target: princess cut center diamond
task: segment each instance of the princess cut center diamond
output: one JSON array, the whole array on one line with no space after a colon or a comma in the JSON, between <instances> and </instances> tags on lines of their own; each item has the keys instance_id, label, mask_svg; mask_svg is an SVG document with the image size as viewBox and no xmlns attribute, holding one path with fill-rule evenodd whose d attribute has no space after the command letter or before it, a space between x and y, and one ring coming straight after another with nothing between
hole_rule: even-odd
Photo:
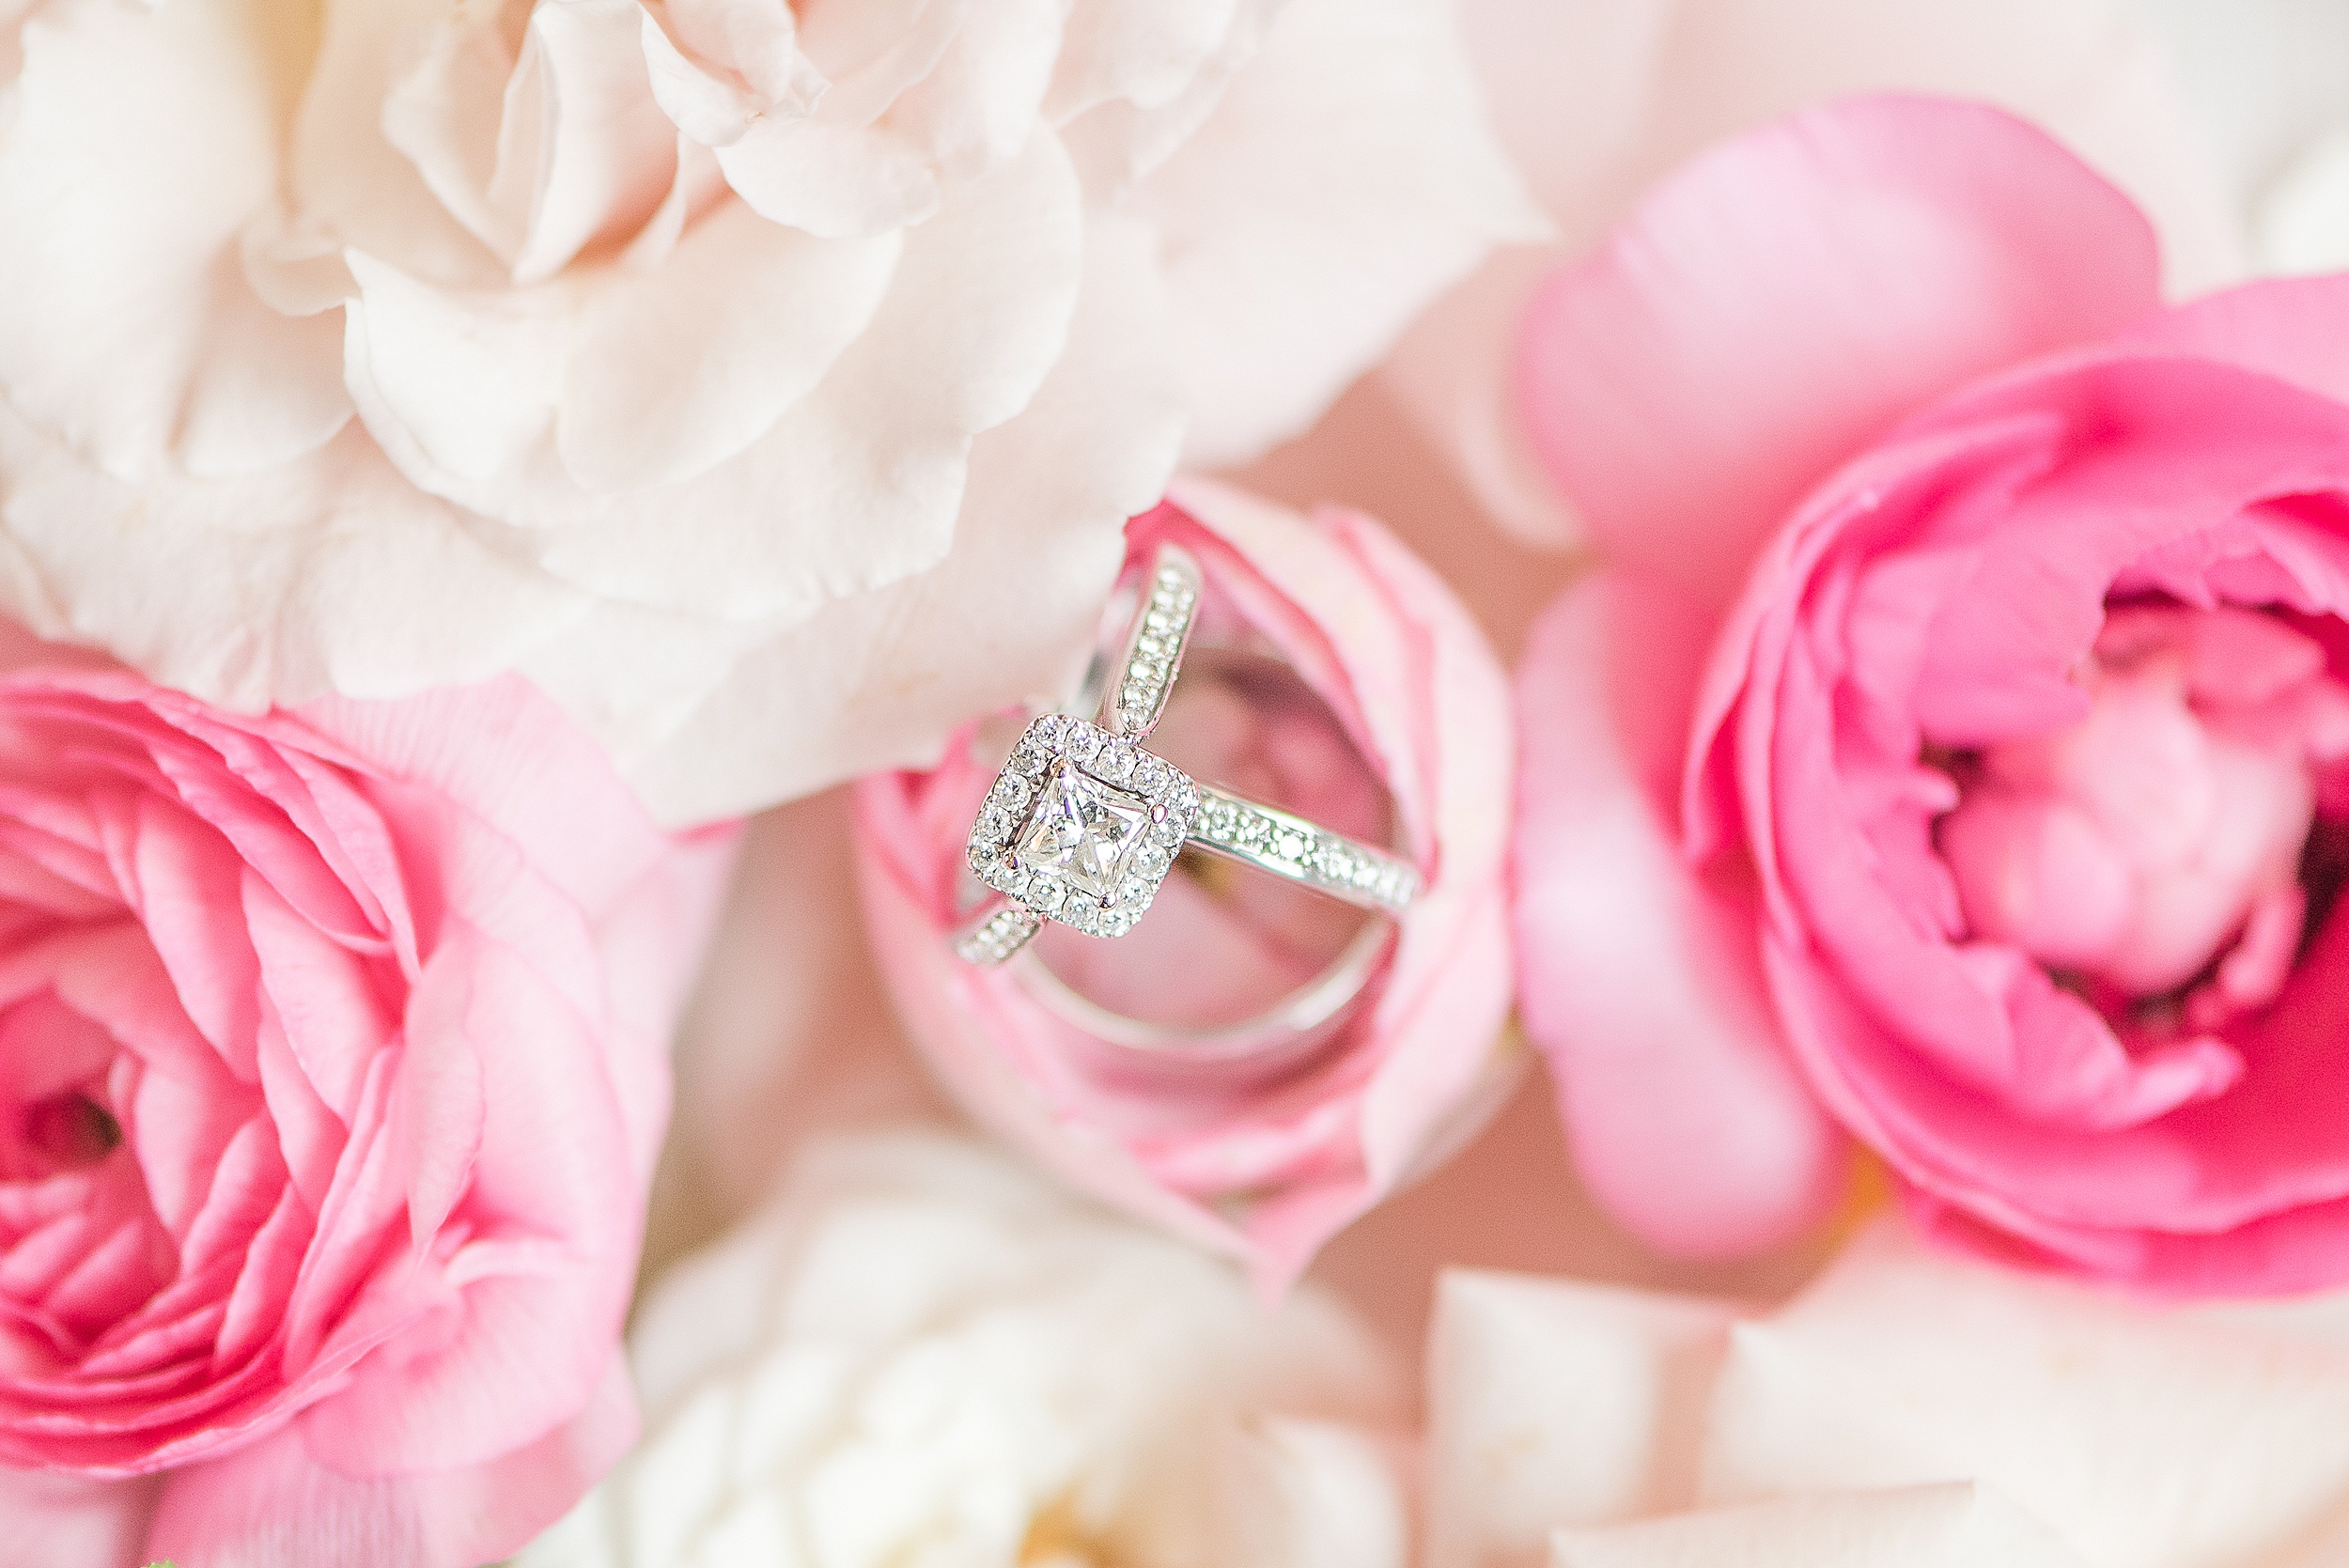
<instances>
[{"instance_id":1,"label":"princess cut center diamond","mask_svg":"<svg viewBox=\"0 0 2349 1568\"><path fill-rule=\"evenodd\" d=\"M1063 882L1069 892L1105 904L1116 897L1124 883L1126 863L1150 824L1151 805L1146 799L1091 778L1064 759L1046 782L1015 844L1017 861L1032 874Z\"/></svg>"}]
</instances>

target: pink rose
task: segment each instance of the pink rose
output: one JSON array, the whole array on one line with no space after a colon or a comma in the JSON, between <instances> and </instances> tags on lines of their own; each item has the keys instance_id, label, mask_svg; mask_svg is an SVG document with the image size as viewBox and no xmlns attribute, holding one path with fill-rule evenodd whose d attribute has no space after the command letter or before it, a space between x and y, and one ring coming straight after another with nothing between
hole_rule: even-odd
<instances>
[{"instance_id":1,"label":"pink rose","mask_svg":"<svg viewBox=\"0 0 2349 1568\"><path fill-rule=\"evenodd\" d=\"M1599 253L1550 280L1526 321L1521 394L1536 445L1621 565L1573 588L1534 632L1524 662L1520 942L1527 1025L1557 1063L1570 1138L1595 1189L1648 1239L1674 1250L1735 1251L1809 1223L1836 1190L1846 1131L1889 1162L1917 1209L1950 1237L2158 1292L2285 1292L2349 1277L2349 1080L2335 1072L2349 925L2329 917L2344 872L2349 757L2349 410L2338 346L2349 333L2349 287L2338 281L2263 285L2163 311L2152 232L2129 202L2038 132L1994 111L1918 99L1850 100L1738 139L1688 167Z\"/></svg>"},{"instance_id":2,"label":"pink rose","mask_svg":"<svg viewBox=\"0 0 2349 1568\"><path fill-rule=\"evenodd\" d=\"M1330 509L1309 520L1233 490L1195 482L1128 527L1128 561L1138 566L1164 539L1196 553L1208 582L1200 643L1258 643L1283 658L1327 711L1266 721L1223 691L1182 692L1155 742L1175 763L1361 838L1380 839L1383 781L1400 836L1428 880L1373 978L1371 998L1311 1055L1156 1063L1086 1034L1037 1001L1016 970L972 968L948 949L968 878L963 846L994 774L965 740L935 772L877 775L857 786L857 823L868 929L901 1015L933 1067L973 1113L1079 1186L1206 1245L1242 1256L1270 1289L1290 1282L1326 1239L1479 1123L1517 1064L1498 1036L1510 996L1503 866L1510 752L1506 686L1483 638L1443 582L1367 517ZM1067 933L1054 968L1120 1012L1156 1017L1280 996L1319 971L1318 924L1345 907L1274 885L1288 903L1220 902L1187 876L1171 877L1137 930L1112 944Z\"/></svg>"},{"instance_id":3,"label":"pink rose","mask_svg":"<svg viewBox=\"0 0 2349 1568\"><path fill-rule=\"evenodd\" d=\"M725 866L723 836L682 846L661 832L585 738L519 681L393 704L324 703L298 712L233 717L122 673L74 667L23 648L0 682L0 873L7 907L0 1001L0 1514L13 1526L0 1560L95 1566L164 1556L209 1568L365 1562L467 1567L515 1549L566 1509L631 1442L635 1420L617 1340L634 1272L644 1197L666 1108L664 1040Z\"/></svg>"}]
</instances>

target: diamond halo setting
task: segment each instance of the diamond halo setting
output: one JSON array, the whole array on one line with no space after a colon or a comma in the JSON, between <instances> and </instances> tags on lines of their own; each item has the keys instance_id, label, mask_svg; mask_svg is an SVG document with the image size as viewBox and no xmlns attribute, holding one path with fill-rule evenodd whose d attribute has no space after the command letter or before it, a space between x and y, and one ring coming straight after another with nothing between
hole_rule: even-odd
<instances>
[{"instance_id":1,"label":"diamond halo setting","mask_svg":"<svg viewBox=\"0 0 2349 1568\"><path fill-rule=\"evenodd\" d=\"M1196 825L1202 803L1198 786L1181 771L1126 738L1073 716L1054 714L1036 719L1022 736L987 798L967 845L968 862L982 882L1034 911L1096 938L1121 936L1146 911L1183 843Z\"/></svg>"}]
</instances>

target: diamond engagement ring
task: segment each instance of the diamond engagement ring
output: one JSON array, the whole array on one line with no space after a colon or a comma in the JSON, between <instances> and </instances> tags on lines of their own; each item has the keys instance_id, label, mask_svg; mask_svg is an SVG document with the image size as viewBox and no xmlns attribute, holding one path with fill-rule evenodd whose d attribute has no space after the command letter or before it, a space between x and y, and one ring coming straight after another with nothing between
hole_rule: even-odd
<instances>
[{"instance_id":1,"label":"diamond engagement ring","mask_svg":"<svg viewBox=\"0 0 2349 1568\"><path fill-rule=\"evenodd\" d=\"M1196 562L1178 547L1163 546L1154 560L1138 610L1094 721L1055 713L1037 718L1022 735L985 800L968 840L968 864L997 895L954 939L959 955L988 967L1009 960L1051 919L1096 938L1123 936L1146 911L1181 848L1186 845L1261 869L1310 889L1390 917L1401 914L1422 889L1418 869L1392 853L1356 843L1298 817L1199 783L1141 745L1164 713L1197 611L1202 581Z\"/></svg>"}]
</instances>

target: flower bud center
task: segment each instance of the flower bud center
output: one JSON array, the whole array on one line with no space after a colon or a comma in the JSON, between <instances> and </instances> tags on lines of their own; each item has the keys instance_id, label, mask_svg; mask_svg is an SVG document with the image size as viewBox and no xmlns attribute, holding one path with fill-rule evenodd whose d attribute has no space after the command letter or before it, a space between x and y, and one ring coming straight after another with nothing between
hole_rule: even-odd
<instances>
[{"instance_id":1,"label":"flower bud center","mask_svg":"<svg viewBox=\"0 0 2349 1568\"><path fill-rule=\"evenodd\" d=\"M2077 678L2090 699L2087 716L2058 732L2015 737L1985 747L1958 768L1962 800L1941 821L1937 837L1974 938L2011 944L2116 1005L2174 997L2189 1028L2207 1029L2274 999L2297 955L2308 907L2301 862L2335 763L2349 752L2349 691L2326 672L2323 648L2280 619L2242 610L2147 606L2114 610Z\"/></svg>"},{"instance_id":2,"label":"flower bud center","mask_svg":"<svg viewBox=\"0 0 2349 1568\"><path fill-rule=\"evenodd\" d=\"M45 1173L84 1169L100 1163L123 1142L123 1129L108 1109L85 1094L71 1093L47 1098L27 1108L23 1116L23 1139L37 1167L45 1167Z\"/></svg>"}]
</instances>

